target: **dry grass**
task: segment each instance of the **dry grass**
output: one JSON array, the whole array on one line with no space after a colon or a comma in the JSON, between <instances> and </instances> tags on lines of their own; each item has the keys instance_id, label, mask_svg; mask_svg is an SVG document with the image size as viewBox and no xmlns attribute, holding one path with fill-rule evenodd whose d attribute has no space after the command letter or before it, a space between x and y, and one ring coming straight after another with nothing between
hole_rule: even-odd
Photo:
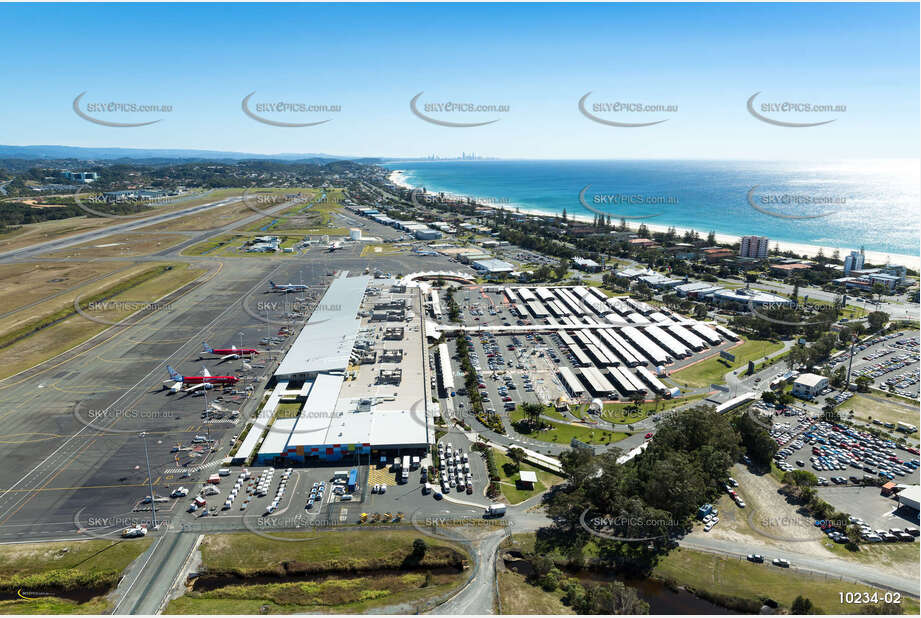
<instances>
[{"instance_id":1,"label":"dry grass","mask_svg":"<svg viewBox=\"0 0 921 618\"><path fill-rule=\"evenodd\" d=\"M572 614L573 610L564 605L557 594L545 592L542 588L528 584L524 576L514 572L504 570L498 573L499 593L502 615L545 615Z\"/></svg>"},{"instance_id":2,"label":"dry grass","mask_svg":"<svg viewBox=\"0 0 921 618\"><path fill-rule=\"evenodd\" d=\"M91 338L110 326L89 320L76 314L71 314L61 321L37 331L4 348L0 360L0 378L10 376L55 356ZM134 267L80 288L72 294L67 294L11 315L0 321L0 335L25 327L46 315L51 315L59 311L66 312L73 307L74 299L89 297L157 266L149 263ZM153 301L182 286L201 275L203 271L183 263L172 264L173 268L107 300L112 303L120 301L140 304ZM134 312L127 307L104 311L93 311L93 315L115 323Z\"/></svg>"},{"instance_id":3,"label":"dry grass","mask_svg":"<svg viewBox=\"0 0 921 618\"><path fill-rule=\"evenodd\" d=\"M123 257L142 256L165 250L185 240L185 236L177 234L157 234L152 231L146 232L137 232L107 236L93 241L46 254L42 257L67 259L74 258Z\"/></svg>"},{"instance_id":4,"label":"dry grass","mask_svg":"<svg viewBox=\"0 0 921 618\"><path fill-rule=\"evenodd\" d=\"M129 263L85 263L63 262L44 262L33 264L8 264L0 265L0 296L3 300L2 312L8 312L78 286L91 279L105 275L129 266ZM72 303L72 294L68 298Z\"/></svg>"}]
</instances>

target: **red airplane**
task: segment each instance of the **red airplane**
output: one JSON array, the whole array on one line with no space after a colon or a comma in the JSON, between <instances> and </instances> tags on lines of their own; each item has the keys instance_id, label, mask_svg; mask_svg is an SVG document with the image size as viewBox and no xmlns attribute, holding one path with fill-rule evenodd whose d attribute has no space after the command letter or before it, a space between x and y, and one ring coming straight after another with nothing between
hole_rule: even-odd
<instances>
[{"instance_id":1,"label":"red airplane","mask_svg":"<svg viewBox=\"0 0 921 618\"><path fill-rule=\"evenodd\" d=\"M205 342L203 342L203 353L212 354L221 356L221 360L235 360L245 356L259 355L259 351L252 348L237 348L234 346L228 349L216 349L212 348Z\"/></svg>"},{"instance_id":2,"label":"red airplane","mask_svg":"<svg viewBox=\"0 0 921 618\"><path fill-rule=\"evenodd\" d=\"M217 385L219 386L232 385L240 380L235 376L212 376L204 366L202 376L184 376L175 371L172 367L166 366L170 377L175 383L171 390L178 391L184 385L192 385L182 390L185 392L191 392L202 388L206 389L210 389Z\"/></svg>"}]
</instances>

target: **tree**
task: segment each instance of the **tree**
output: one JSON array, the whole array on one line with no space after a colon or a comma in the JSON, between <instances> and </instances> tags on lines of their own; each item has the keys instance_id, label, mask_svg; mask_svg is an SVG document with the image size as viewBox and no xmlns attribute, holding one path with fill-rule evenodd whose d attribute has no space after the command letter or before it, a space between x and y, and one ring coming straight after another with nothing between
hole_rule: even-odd
<instances>
[{"instance_id":1,"label":"tree","mask_svg":"<svg viewBox=\"0 0 921 618\"><path fill-rule=\"evenodd\" d=\"M736 425L748 455L756 465L764 467L769 466L779 447L777 443L766 429L760 425L749 415L753 412L748 412L737 418ZM764 391L762 398L769 393L774 394L770 391Z\"/></svg>"},{"instance_id":2,"label":"tree","mask_svg":"<svg viewBox=\"0 0 921 618\"><path fill-rule=\"evenodd\" d=\"M639 598L635 588L625 586L623 582L616 581L606 584L587 587L580 606L573 606L579 614L596 615L606 614L615 615L637 615L648 614L649 610L648 603Z\"/></svg>"},{"instance_id":3,"label":"tree","mask_svg":"<svg viewBox=\"0 0 921 618\"><path fill-rule=\"evenodd\" d=\"M875 332L881 329L889 320L889 314L879 311L874 311L867 316L868 325L870 330Z\"/></svg>"},{"instance_id":4,"label":"tree","mask_svg":"<svg viewBox=\"0 0 921 618\"><path fill-rule=\"evenodd\" d=\"M800 595L796 597L791 606L791 613L795 615L803 615L816 613L813 610L813 603L807 598Z\"/></svg>"},{"instance_id":5,"label":"tree","mask_svg":"<svg viewBox=\"0 0 921 618\"><path fill-rule=\"evenodd\" d=\"M425 555L427 551L428 547L426 542L423 538L418 538L413 541L413 550L412 554L417 560L421 560Z\"/></svg>"},{"instance_id":6,"label":"tree","mask_svg":"<svg viewBox=\"0 0 921 618\"><path fill-rule=\"evenodd\" d=\"M525 453L523 449L519 447L511 447L506 451L506 455L515 465L516 470L520 472L520 466L525 457Z\"/></svg>"},{"instance_id":7,"label":"tree","mask_svg":"<svg viewBox=\"0 0 921 618\"><path fill-rule=\"evenodd\" d=\"M522 405L522 411L524 414L524 420L531 429L540 429L543 425L541 418L543 412L543 408L540 404L533 402L527 402Z\"/></svg>"},{"instance_id":8,"label":"tree","mask_svg":"<svg viewBox=\"0 0 921 618\"><path fill-rule=\"evenodd\" d=\"M869 392L869 387L872 383L872 378L866 375L862 375L855 378L855 383L859 392Z\"/></svg>"}]
</instances>

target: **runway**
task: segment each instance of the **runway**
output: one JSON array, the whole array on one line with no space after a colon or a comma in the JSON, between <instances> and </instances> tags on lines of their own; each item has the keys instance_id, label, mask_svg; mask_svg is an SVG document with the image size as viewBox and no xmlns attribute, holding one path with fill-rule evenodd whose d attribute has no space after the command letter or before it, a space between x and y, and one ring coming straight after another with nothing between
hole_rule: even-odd
<instances>
[{"instance_id":1,"label":"runway","mask_svg":"<svg viewBox=\"0 0 921 618\"><path fill-rule=\"evenodd\" d=\"M335 272L362 273L366 267L396 274L451 264L447 259L402 254L369 258L358 257L358 245L339 253L314 248L301 257L223 258L218 273L171 302L166 309L151 311L131 325L113 327L76 351L0 383L0 542L80 538L98 530L110 530L150 515L148 506L138 504L149 492L142 431L146 433L154 493L162 496L181 484L193 487L195 479L220 463L214 458L226 454L230 436L238 432L261 399L260 388L272 374L272 354L260 354L251 378L237 384L253 384L253 397L242 402L222 402L223 407L242 410L239 424L227 421L206 423L201 419L204 397L183 394L167 395L162 389L167 363L185 375L199 374L204 364L214 376L239 372L240 361L199 360L202 340L220 348L242 343L265 350L258 341L269 333L274 335L281 323L297 324L283 316L291 300L278 293L267 293L269 280L309 284L317 299ZM215 453L169 452L176 446L188 447L193 437L208 434L215 440ZM169 520L172 508L185 508L176 501L157 506L158 521ZM179 471L198 470L185 479ZM207 395L212 402L219 393L215 389Z\"/></svg>"}]
</instances>

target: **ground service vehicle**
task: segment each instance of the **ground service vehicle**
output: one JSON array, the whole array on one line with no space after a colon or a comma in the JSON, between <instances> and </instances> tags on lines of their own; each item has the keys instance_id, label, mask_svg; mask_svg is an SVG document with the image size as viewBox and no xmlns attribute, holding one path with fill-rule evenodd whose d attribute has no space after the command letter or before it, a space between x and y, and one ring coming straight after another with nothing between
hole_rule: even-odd
<instances>
[{"instance_id":1,"label":"ground service vehicle","mask_svg":"<svg viewBox=\"0 0 921 618\"><path fill-rule=\"evenodd\" d=\"M484 513L485 517L500 517L505 515L507 508L505 504L494 503L486 507Z\"/></svg>"}]
</instances>

